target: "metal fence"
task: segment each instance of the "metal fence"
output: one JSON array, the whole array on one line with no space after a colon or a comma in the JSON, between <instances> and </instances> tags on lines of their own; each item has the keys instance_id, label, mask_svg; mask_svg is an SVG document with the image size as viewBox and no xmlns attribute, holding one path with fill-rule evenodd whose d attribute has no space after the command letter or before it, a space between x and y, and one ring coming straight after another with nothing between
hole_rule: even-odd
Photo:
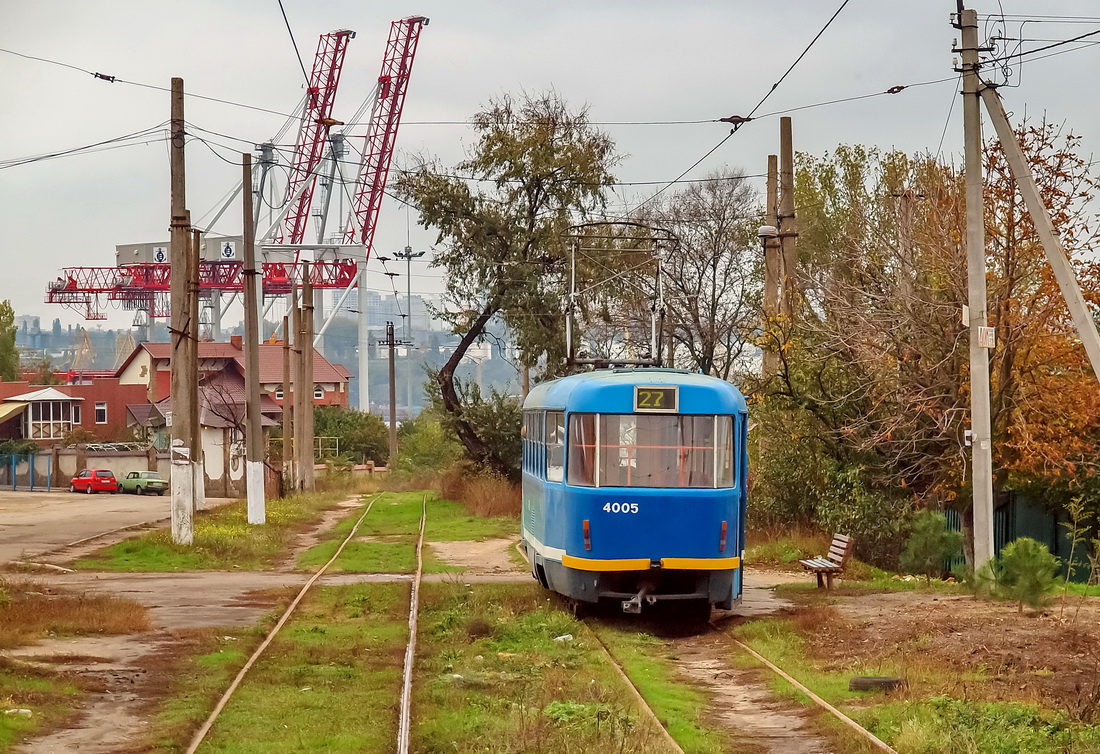
<instances>
[{"instance_id":1,"label":"metal fence","mask_svg":"<svg viewBox=\"0 0 1100 754\"><path fill-rule=\"evenodd\" d=\"M44 454L40 456L33 454L12 454L8 455L0 455L0 488L15 490L38 491L48 491L65 486L65 480L59 479L53 470L52 455Z\"/></svg>"}]
</instances>

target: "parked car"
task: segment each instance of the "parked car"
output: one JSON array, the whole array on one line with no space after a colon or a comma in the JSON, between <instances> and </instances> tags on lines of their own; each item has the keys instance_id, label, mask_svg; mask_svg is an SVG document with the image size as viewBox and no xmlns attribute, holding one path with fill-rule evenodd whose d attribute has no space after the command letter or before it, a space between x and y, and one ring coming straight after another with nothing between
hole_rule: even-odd
<instances>
[{"instance_id":1,"label":"parked car","mask_svg":"<svg viewBox=\"0 0 1100 754\"><path fill-rule=\"evenodd\" d=\"M154 492L159 495L164 495L170 484L156 471L135 471L127 474L127 476L119 482L117 488L117 492L129 492L141 495L147 492Z\"/></svg>"},{"instance_id":2,"label":"parked car","mask_svg":"<svg viewBox=\"0 0 1100 754\"><path fill-rule=\"evenodd\" d=\"M69 488L69 492L85 492L89 494L100 491L115 493L118 489L118 484L112 471L107 469L85 469L72 478Z\"/></svg>"}]
</instances>

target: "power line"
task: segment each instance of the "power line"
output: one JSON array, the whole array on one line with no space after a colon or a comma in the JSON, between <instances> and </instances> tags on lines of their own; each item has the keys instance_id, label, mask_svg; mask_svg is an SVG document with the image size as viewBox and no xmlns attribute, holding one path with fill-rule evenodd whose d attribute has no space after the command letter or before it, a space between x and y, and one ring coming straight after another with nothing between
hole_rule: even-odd
<instances>
[{"instance_id":1,"label":"power line","mask_svg":"<svg viewBox=\"0 0 1100 754\"><path fill-rule=\"evenodd\" d=\"M81 146L54 152L4 160L0 160L0 169L10 168L41 161L88 152L107 145L117 145L116 148L129 145L119 143L133 139L140 139L150 135L166 125L167 120L152 127L128 134ZM161 141L167 138L167 134L162 134L161 138L148 140L140 143L146 144Z\"/></svg>"},{"instance_id":2,"label":"power line","mask_svg":"<svg viewBox=\"0 0 1100 754\"><path fill-rule=\"evenodd\" d=\"M839 7L795 60L754 107L745 118L737 119L730 132L717 144L673 180L629 211L626 215L632 215L644 206L655 199L672 185L677 182L721 147L738 131L741 125L751 119L757 111L779 86L804 57L851 0L844 0Z\"/></svg>"},{"instance_id":3,"label":"power line","mask_svg":"<svg viewBox=\"0 0 1100 754\"><path fill-rule=\"evenodd\" d=\"M305 68L303 60L296 42L292 28L285 11L282 0L278 0L278 4L288 32L296 56L308 91L310 84L310 78Z\"/></svg>"},{"instance_id":4,"label":"power line","mask_svg":"<svg viewBox=\"0 0 1100 754\"><path fill-rule=\"evenodd\" d=\"M959 90L957 86L952 97L947 116L937 149L936 154L937 159L941 156L943 145L953 112L954 106L959 94ZM961 82L961 73L956 80Z\"/></svg>"},{"instance_id":5,"label":"power line","mask_svg":"<svg viewBox=\"0 0 1100 754\"><path fill-rule=\"evenodd\" d=\"M1060 47L1064 45L1080 41L1093 36L1100 35L1100 28L1090 32L1068 39L1063 40L1041 47L995 58L988 59L981 61L984 64L1000 62L1020 58L1026 55L1031 55Z\"/></svg>"}]
</instances>

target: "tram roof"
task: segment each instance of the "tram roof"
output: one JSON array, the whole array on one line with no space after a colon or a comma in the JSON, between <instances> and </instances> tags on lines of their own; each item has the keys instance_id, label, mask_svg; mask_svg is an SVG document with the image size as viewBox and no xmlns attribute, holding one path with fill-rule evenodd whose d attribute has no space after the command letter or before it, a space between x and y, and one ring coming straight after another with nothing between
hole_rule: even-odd
<instances>
[{"instance_id":1,"label":"tram roof","mask_svg":"<svg viewBox=\"0 0 1100 754\"><path fill-rule=\"evenodd\" d=\"M652 368L599 370L565 377L539 384L531 390L524 403L524 408L544 408L607 413L633 413L634 385L680 386L680 413L695 414L733 414L747 411L745 399L736 386L718 378L680 370Z\"/></svg>"}]
</instances>

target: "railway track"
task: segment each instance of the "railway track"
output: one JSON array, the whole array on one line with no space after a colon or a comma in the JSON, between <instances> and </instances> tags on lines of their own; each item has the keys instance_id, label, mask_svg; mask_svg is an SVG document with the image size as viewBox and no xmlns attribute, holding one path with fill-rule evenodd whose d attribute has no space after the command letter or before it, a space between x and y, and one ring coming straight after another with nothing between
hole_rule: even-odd
<instances>
[{"instance_id":1,"label":"railway track","mask_svg":"<svg viewBox=\"0 0 1100 754\"><path fill-rule=\"evenodd\" d=\"M896 754L895 750L766 658L733 636L721 625L711 620L696 631L667 630L673 626L666 624L661 638L669 644L681 672L706 689L715 706L722 707L723 716L737 728L730 733L741 742L763 744L768 751L832 752L828 743L804 727L804 719L798 714L785 714L768 703L771 692L748 680L747 673L737 671L711 659L702 661L693 657L700 643L715 645L715 654L728 657L731 652L743 652L803 693L823 711L833 716L879 751ZM584 621L619 674L630 687L644 712L664 733L671 752L684 752L680 746L664 728L601 635L604 629L598 619L589 618ZM723 685L734 690L732 694L723 693Z\"/></svg>"},{"instance_id":2,"label":"railway track","mask_svg":"<svg viewBox=\"0 0 1100 754\"><path fill-rule=\"evenodd\" d=\"M256 661L260 658L292 616L309 591L339 557L347 545L352 540L378 500L387 493L382 492L372 497L366 504L363 512L333 555L304 585L272 629L242 667L201 727L195 734L186 750L187 754L194 754L198 749ZM416 551L417 565L415 576L410 585L409 636L405 651L399 719L397 735L398 754L408 754L410 737L413 672L415 660L420 587L423 570L423 545L426 517L426 506L427 494L422 500Z\"/></svg>"}]
</instances>

